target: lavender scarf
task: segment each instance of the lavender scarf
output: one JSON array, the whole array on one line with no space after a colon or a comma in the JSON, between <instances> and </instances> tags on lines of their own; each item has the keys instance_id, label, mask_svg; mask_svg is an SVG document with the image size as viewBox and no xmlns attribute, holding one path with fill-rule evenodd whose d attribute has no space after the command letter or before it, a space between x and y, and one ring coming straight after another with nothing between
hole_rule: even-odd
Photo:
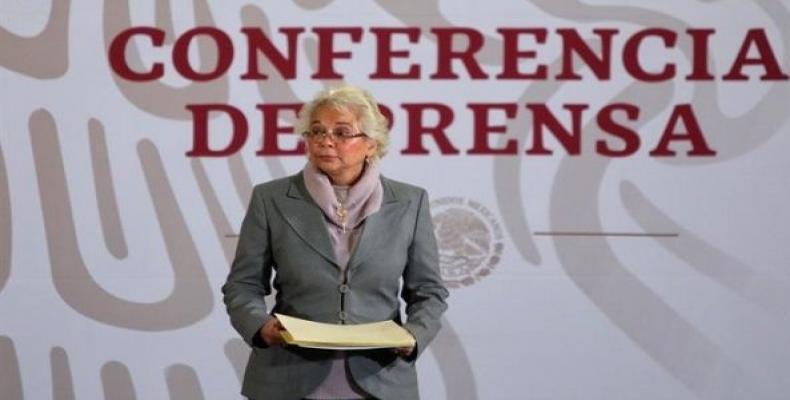
<instances>
[{"instance_id":1,"label":"lavender scarf","mask_svg":"<svg viewBox=\"0 0 790 400\"><path fill-rule=\"evenodd\" d=\"M368 163L365 167L359 180L353 185L348 188L348 194L344 200L342 205L346 211L347 219L345 226L346 230L353 230L368 216L380 208L383 195L383 188L381 184L378 166L374 163ZM337 226L342 228L343 224L338 212L341 206L334 189L327 175L321 172L315 165L308 161L303 171L304 182L309 193L313 199L322 210L328 221Z\"/></svg>"}]
</instances>

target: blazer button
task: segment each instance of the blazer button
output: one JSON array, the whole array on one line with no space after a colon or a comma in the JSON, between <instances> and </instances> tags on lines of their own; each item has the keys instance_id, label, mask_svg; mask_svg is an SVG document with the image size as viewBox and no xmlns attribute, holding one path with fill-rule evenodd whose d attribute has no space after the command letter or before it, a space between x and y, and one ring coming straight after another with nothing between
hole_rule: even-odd
<instances>
[{"instance_id":1,"label":"blazer button","mask_svg":"<svg viewBox=\"0 0 790 400\"><path fill-rule=\"evenodd\" d=\"M348 292L349 290L349 286L346 284L342 284L338 286L338 288L339 292L344 294Z\"/></svg>"},{"instance_id":2,"label":"blazer button","mask_svg":"<svg viewBox=\"0 0 790 400\"><path fill-rule=\"evenodd\" d=\"M338 316L340 320L340 321L345 322L347 315L345 311L340 311L338 312Z\"/></svg>"}]
</instances>

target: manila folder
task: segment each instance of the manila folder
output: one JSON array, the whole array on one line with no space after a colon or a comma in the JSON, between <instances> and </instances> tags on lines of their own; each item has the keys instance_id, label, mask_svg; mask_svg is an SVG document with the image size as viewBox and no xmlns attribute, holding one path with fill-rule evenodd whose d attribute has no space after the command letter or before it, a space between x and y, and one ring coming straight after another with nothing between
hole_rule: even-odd
<instances>
[{"instance_id":1,"label":"manila folder","mask_svg":"<svg viewBox=\"0 0 790 400\"><path fill-rule=\"evenodd\" d=\"M415 339L408 331L390 320L372 323L352 325L340 325L316 322L276 313L275 315L286 330L281 333L287 343L304 347L331 349L359 349L382 348L411 347L415 344Z\"/></svg>"}]
</instances>

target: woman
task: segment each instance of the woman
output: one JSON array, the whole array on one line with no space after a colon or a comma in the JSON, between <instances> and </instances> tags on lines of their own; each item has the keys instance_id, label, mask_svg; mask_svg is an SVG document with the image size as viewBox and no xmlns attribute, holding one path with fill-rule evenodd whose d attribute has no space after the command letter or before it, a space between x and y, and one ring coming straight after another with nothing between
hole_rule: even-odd
<instances>
[{"instance_id":1,"label":"woman","mask_svg":"<svg viewBox=\"0 0 790 400\"><path fill-rule=\"evenodd\" d=\"M243 383L242 395L259 399L417 399L418 395L415 361L438 332L447 294L438 270L438 255L426 191L420 188L380 176L376 162L386 154L388 139L387 124L374 99L366 92L349 85L323 91L300 111L296 129L303 134L308 149L308 161L301 173L256 186L241 228L236 255L223 290L225 303L233 326L252 348ZM324 323L355 324L394 319L415 337L416 345L412 348L365 350L339 352L284 345L279 322L268 311L263 297L271 292L272 283L277 292L273 312ZM405 301L407 318L401 322L399 296Z\"/></svg>"}]
</instances>

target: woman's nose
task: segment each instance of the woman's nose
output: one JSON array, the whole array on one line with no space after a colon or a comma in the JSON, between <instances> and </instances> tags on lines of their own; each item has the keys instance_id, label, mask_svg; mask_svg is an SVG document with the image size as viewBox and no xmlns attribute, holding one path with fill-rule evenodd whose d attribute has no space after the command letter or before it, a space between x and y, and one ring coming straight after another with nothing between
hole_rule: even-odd
<instances>
[{"instance_id":1,"label":"woman's nose","mask_svg":"<svg viewBox=\"0 0 790 400\"><path fill-rule=\"evenodd\" d=\"M318 143L322 146L329 147L333 147L335 143L335 141L331 134L325 133L320 136L319 139Z\"/></svg>"}]
</instances>

